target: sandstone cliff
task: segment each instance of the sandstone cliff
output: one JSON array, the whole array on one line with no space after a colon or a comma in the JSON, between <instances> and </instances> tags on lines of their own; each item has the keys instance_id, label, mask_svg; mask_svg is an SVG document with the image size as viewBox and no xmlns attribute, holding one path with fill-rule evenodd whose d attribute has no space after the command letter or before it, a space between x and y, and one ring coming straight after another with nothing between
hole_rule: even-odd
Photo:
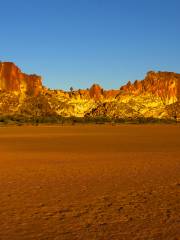
<instances>
[{"instance_id":1,"label":"sandstone cliff","mask_svg":"<svg viewBox=\"0 0 180 240\"><path fill-rule=\"evenodd\" d=\"M129 82L124 86L116 90L104 90L99 84L94 84L88 89L84 90L80 89L75 91L51 90L43 87L41 77L36 75L28 75L21 72L21 70L12 63L3 62L5 63L0 63L0 115L8 114L9 115L19 114L25 116L37 117L52 116L75 117L90 117L94 118L103 117L107 117L111 119L136 119L141 118L180 119L180 74L169 72L149 72L143 81L137 80L133 83Z\"/></svg>"},{"instance_id":2,"label":"sandstone cliff","mask_svg":"<svg viewBox=\"0 0 180 240\"><path fill-rule=\"evenodd\" d=\"M42 80L40 76L34 75L28 75L24 73L22 73L20 69L13 63L9 62L0 62L0 90L2 91L13 92L11 91L18 92L24 92L29 95L33 95L37 96L41 91L42 85Z\"/></svg>"},{"instance_id":3,"label":"sandstone cliff","mask_svg":"<svg viewBox=\"0 0 180 240\"><path fill-rule=\"evenodd\" d=\"M155 72L151 71L147 73L147 75L144 80L140 81L136 80L133 84L130 82L127 83L127 85L121 87L121 91L122 90L126 92L133 93L134 95L138 95L142 94L151 93L156 96L161 98L164 103L166 104L170 104L174 103L179 100L180 96L180 74L178 74L171 72Z\"/></svg>"}]
</instances>

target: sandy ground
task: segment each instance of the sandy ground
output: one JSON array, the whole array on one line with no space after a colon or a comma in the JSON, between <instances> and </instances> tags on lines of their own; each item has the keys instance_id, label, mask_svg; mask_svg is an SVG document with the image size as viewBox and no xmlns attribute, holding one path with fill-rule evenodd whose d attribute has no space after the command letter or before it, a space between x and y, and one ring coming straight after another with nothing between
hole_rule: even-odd
<instances>
[{"instance_id":1,"label":"sandy ground","mask_svg":"<svg viewBox=\"0 0 180 240\"><path fill-rule=\"evenodd\" d=\"M119 126L91 125L89 126L71 126L7 127L0 127L0 240L66 240L91 240L95 239L102 240L125 239L131 240L135 239L152 240L180 240L180 126L172 125L123 125Z\"/></svg>"}]
</instances>

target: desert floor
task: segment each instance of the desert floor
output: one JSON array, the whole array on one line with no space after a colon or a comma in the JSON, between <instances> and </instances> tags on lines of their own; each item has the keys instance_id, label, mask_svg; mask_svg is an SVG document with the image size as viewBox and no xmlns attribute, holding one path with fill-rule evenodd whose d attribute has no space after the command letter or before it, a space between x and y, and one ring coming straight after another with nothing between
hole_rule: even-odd
<instances>
[{"instance_id":1,"label":"desert floor","mask_svg":"<svg viewBox=\"0 0 180 240\"><path fill-rule=\"evenodd\" d=\"M0 127L0 240L66 240L95 240L111 240L115 239L124 240L142 239L147 240L180 240L180 126L176 125L121 125L117 126L105 125L77 125L73 126L45 126L33 127L29 126L13 127Z\"/></svg>"}]
</instances>

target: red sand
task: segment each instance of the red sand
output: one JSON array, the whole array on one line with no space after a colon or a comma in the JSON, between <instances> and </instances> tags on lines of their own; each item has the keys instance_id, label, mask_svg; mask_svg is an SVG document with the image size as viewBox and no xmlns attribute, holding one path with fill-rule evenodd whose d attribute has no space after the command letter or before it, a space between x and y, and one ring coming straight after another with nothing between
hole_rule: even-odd
<instances>
[{"instance_id":1,"label":"red sand","mask_svg":"<svg viewBox=\"0 0 180 240\"><path fill-rule=\"evenodd\" d=\"M180 127L176 125L136 125L106 126L93 125L89 126L15 127L0 127L0 240L48 240L75 240L95 240L127 239L160 240L176 240L180 238Z\"/></svg>"}]
</instances>

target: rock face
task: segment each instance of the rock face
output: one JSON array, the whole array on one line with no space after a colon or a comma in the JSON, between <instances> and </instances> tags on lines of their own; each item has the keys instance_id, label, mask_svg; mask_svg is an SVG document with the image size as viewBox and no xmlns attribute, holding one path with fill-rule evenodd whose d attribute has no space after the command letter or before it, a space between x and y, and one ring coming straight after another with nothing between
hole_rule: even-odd
<instances>
[{"instance_id":1,"label":"rock face","mask_svg":"<svg viewBox=\"0 0 180 240\"><path fill-rule=\"evenodd\" d=\"M151 71L147 73L147 75L144 80L140 81L136 80L132 85L131 82L128 82L127 85L121 87L121 90L137 95L149 93L151 93L156 96L161 98L164 103L166 104L170 104L174 103L180 99L180 74L178 74L171 72L155 72Z\"/></svg>"},{"instance_id":2,"label":"rock face","mask_svg":"<svg viewBox=\"0 0 180 240\"><path fill-rule=\"evenodd\" d=\"M89 91L90 97L96 100L100 100L101 99L103 94L103 89L99 86L101 85L96 84L93 84L90 89Z\"/></svg>"},{"instance_id":3,"label":"rock face","mask_svg":"<svg viewBox=\"0 0 180 240\"><path fill-rule=\"evenodd\" d=\"M42 87L42 80L40 76L34 75L28 75L24 73L22 73L20 69L13 63L9 62L0 62L0 89L1 91L14 92L24 92L29 95L33 95L37 96L41 91Z\"/></svg>"},{"instance_id":4,"label":"rock face","mask_svg":"<svg viewBox=\"0 0 180 240\"><path fill-rule=\"evenodd\" d=\"M107 117L111 119L138 119L151 118L180 120L180 74L169 72L148 72L144 80L141 81L137 80L133 83L129 82L117 90L104 90L99 84L94 84L88 89L84 90L80 89L76 91L51 90L42 86L42 80L40 76L34 75L28 75L21 72L21 70L12 63L7 62L1 63L0 61L0 115L22 115L28 117L62 116L65 117L93 117L91 118Z\"/></svg>"}]
</instances>

